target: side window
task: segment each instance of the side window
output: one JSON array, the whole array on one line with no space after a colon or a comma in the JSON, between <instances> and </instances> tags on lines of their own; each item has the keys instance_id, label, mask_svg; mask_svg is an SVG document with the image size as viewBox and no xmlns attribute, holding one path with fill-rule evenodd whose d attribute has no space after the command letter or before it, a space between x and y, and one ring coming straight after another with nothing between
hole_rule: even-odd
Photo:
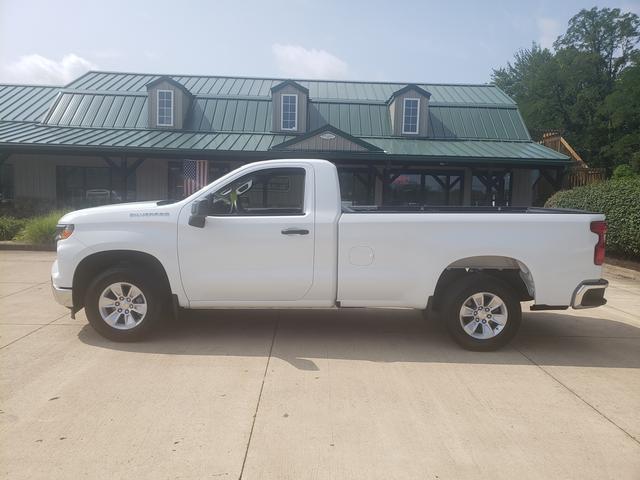
<instances>
[{"instance_id":1,"label":"side window","mask_svg":"<svg viewBox=\"0 0 640 480\"><path fill-rule=\"evenodd\" d=\"M250 173L221 188L210 196L212 204L211 211L213 216L233 215L246 216L269 215L275 216L282 215L302 215L304 211L304 200L305 170L301 168L273 168Z\"/></svg>"}]
</instances>

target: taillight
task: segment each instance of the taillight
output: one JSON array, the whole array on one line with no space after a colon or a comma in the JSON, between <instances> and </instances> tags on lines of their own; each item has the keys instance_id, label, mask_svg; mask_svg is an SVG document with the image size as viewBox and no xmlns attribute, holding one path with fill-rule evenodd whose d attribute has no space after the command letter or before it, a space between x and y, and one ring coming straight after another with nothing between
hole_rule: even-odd
<instances>
[{"instance_id":1,"label":"taillight","mask_svg":"<svg viewBox=\"0 0 640 480\"><path fill-rule=\"evenodd\" d=\"M604 263L605 255L605 244L607 228L607 225L605 221L595 221L590 223L590 230L598 235L598 241L595 246L594 253L594 263L597 265L601 265Z\"/></svg>"}]
</instances>

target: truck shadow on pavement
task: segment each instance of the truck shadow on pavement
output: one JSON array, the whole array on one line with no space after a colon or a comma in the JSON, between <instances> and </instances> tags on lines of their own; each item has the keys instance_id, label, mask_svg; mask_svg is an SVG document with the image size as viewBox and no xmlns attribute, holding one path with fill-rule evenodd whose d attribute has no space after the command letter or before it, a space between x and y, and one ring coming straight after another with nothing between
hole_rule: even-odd
<instances>
[{"instance_id":1,"label":"truck shadow on pavement","mask_svg":"<svg viewBox=\"0 0 640 480\"><path fill-rule=\"evenodd\" d=\"M178 320L167 321L146 341L135 343L116 343L102 338L87 324L78 333L79 339L86 344L96 347L129 352L174 355L233 356L272 356L287 362L297 369L315 371L327 360L361 360L375 362L407 362L465 364L565 366L617 368L640 368L640 328L621 322L596 317L553 312L524 312L522 329L511 345L498 352L469 352L458 347L449 337L442 323L436 318L423 318L420 312L406 310L224 310L182 313Z\"/></svg>"}]
</instances>

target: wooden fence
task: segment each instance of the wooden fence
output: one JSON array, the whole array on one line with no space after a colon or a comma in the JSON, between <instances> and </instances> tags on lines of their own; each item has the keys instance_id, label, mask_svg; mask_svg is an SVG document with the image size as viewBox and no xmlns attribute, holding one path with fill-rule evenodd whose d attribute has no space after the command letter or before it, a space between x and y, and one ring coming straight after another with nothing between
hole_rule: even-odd
<instances>
[{"instance_id":1,"label":"wooden fence","mask_svg":"<svg viewBox=\"0 0 640 480\"><path fill-rule=\"evenodd\" d=\"M595 168L573 167L567 168L567 170L563 178L563 189L568 189L580 186L592 184L606 179L606 168Z\"/></svg>"}]
</instances>

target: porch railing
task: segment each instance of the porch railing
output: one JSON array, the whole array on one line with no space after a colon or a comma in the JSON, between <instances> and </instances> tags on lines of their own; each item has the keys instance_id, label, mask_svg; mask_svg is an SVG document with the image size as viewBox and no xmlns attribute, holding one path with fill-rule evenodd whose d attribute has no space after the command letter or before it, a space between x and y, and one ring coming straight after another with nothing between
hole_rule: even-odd
<instances>
[{"instance_id":1,"label":"porch railing","mask_svg":"<svg viewBox=\"0 0 640 480\"><path fill-rule=\"evenodd\" d=\"M563 180L563 189L569 189L580 186L592 184L606 179L606 168L588 168L573 166L568 169L565 174Z\"/></svg>"}]
</instances>

